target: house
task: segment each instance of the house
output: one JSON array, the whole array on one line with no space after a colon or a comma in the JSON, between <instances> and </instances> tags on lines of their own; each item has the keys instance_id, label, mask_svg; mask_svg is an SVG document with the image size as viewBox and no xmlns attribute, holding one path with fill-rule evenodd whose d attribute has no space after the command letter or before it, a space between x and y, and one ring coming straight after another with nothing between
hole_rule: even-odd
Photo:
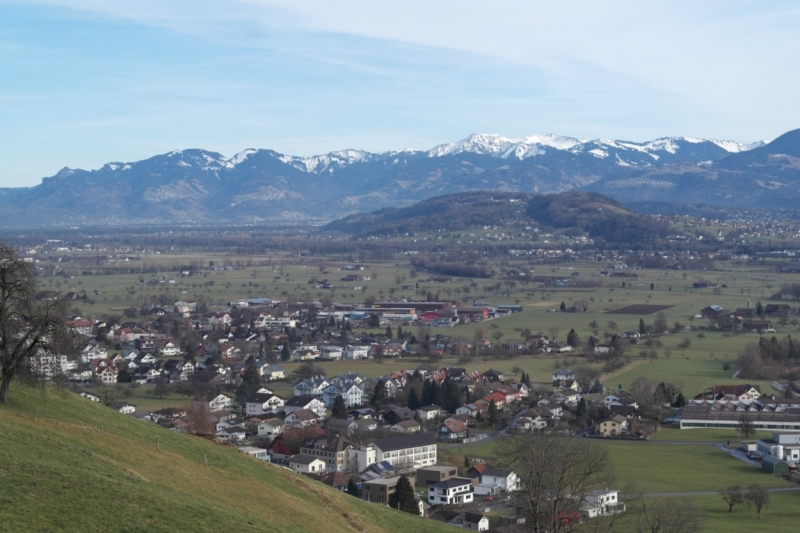
<instances>
[{"instance_id":1,"label":"house","mask_svg":"<svg viewBox=\"0 0 800 533\"><path fill-rule=\"evenodd\" d=\"M81 391L80 396L94 402L99 403L102 399L97 395L87 392L82 392Z\"/></svg>"},{"instance_id":2,"label":"house","mask_svg":"<svg viewBox=\"0 0 800 533\"><path fill-rule=\"evenodd\" d=\"M458 441L467 437L468 430L467 429L467 425L461 421L453 419L446 420L439 426L438 431L439 438L444 441Z\"/></svg>"},{"instance_id":3,"label":"house","mask_svg":"<svg viewBox=\"0 0 800 533\"><path fill-rule=\"evenodd\" d=\"M756 385L744 384L741 385L733 384L731 385L716 385L712 386L712 395L714 399L726 399L744 401L757 401L761 395L760 386Z\"/></svg>"},{"instance_id":4,"label":"house","mask_svg":"<svg viewBox=\"0 0 800 533\"><path fill-rule=\"evenodd\" d=\"M330 384L324 388L322 396L323 403L328 407L332 407L337 397L341 396L344 402L346 408L358 407L362 405L363 401L364 392L357 382L353 381L340 382Z\"/></svg>"},{"instance_id":5,"label":"house","mask_svg":"<svg viewBox=\"0 0 800 533\"><path fill-rule=\"evenodd\" d=\"M286 415L285 422L286 427L297 428L303 428L309 426L318 424L321 420L321 417L316 413L307 409L298 409L300 410L295 410Z\"/></svg>"},{"instance_id":6,"label":"house","mask_svg":"<svg viewBox=\"0 0 800 533\"><path fill-rule=\"evenodd\" d=\"M300 450L301 454L318 457L324 461L326 471L336 471L341 472L346 470L348 466L348 450L355 445L343 437L329 437L318 437L309 439L302 444Z\"/></svg>"},{"instance_id":7,"label":"house","mask_svg":"<svg viewBox=\"0 0 800 533\"><path fill-rule=\"evenodd\" d=\"M220 394L208 401L208 410L212 412L231 410L232 406L232 399L224 394Z\"/></svg>"},{"instance_id":8,"label":"house","mask_svg":"<svg viewBox=\"0 0 800 533\"><path fill-rule=\"evenodd\" d=\"M454 477L450 479L433 483L428 486L428 503L432 505L459 505L469 503L473 501L474 491L471 479Z\"/></svg>"},{"instance_id":9,"label":"house","mask_svg":"<svg viewBox=\"0 0 800 533\"><path fill-rule=\"evenodd\" d=\"M326 408L323 402L319 399L307 396L293 396L284 402L283 409L287 416L294 411L303 410L309 410L315 413L320 418L324 418L326 413Z\"/></svg>"},{"instance_id":10,"label":"house","mask_svg":"<svg viewBox=\"0 0 800 533\"><path fill-rule=\"evenodd\" d=\"M625 504L619 500L618 491L606 489L604 490L597 490L588 492L585 496L585 500L581 505L581 514L589 518L606 516L626 511Z\"/></svg>"},{"instance_id":11,"label":"house","mask_svg":"<svg viewBox=\"0 0 800 533\"><path fill-rule=\"evenodd\" d=\"M426 487L431 484L450 479L457 476L457 468L453 466L447 466L435 465L437 466L432 466L421 468L416 471L416 479L415 483L417 487Z\"/></svg>"},{"instance_id":12,"label":"house","mask_svg":"<svg viewBox=\"0 0 800 533\"><path fill-rule=\"evenodd\" d=\"M520 413L514 421L512 427L519 432L524 432L536 430L540 430L549 426L554 417L552 415L548 409L541 407L536 409L532 408Z\"/></svg>"},{"instance_id":13,"label":"house","mask_svg":"<svg viewBox=\"0 0 800 533\"><path fill-rule=\"evenodd\" d=\"M492 369L490 369L482 374L486 381L495 382L504 381L505 377L503 373Z\"/></svg>"},{"instance_id":14,"label":"house","mask_svg":"<svg viewBox=\"0 0 800 533\"><path fill-rule=\"evenodd\" d=\"M421 431L421 425L417 421L413 420L403 420L405 421L400 421L389 427L390 431L404 434L409 433L417 433Z\"/></svg>"},{"instance_id":15,"label":"house","mask_svg":"<svg viewBox=\"0 0 800 533\"><path fill-rule=\"evenodd\" d=\"M702 318L706 318L716 320L722 317L724 312L723 306L716 305L712 305L701 309L700 314Z\"/></svg>"},{"instance_id":16,"label":"house","mask_svg":"<svg viewBox=\"0 0 800 533\"><path fill-rule=\"evenodd\" d=\"M489 528L489 519L480 513L465 511L455 511L442 509L434 512L430 516L431 519L442 521L454 526L469 529L475 531L487 531Z\"/></svg>"},{"instance_id":17,"label":"house","mask_svg":"<svg viewBox=\"0 0 800 533\"><path fill-rule=\"evenodd\" d=\"M257 427L257 433L259 437L269 437L274 438L282 432L284 428L284 422L279 419L272 419L261 422Z\"/></svg>"},{"instance_id":18,"label":"house","mask_svg":"<svg viewBox=\"0 0 800 533\"><path fill-rule=\"evenodd\" d=\"M231 427L224 428L217 431L216 434L217 439L224 442L240 442L245 440L246 434L245 429L241 426L229 426Z\"/></svg>"},{"instance_id":19,"label":"house","mask_svg":"<svg viewBox=\"0 0 800 533\"><path fill-rule=\"evenodd\" d=\"M628 419L621 415L616 415L612 417L601 421L596 424L596 433L604 437L620 435L628 429Z\"/></svg>"},{"instance_id":20,"label":"house","mask_svg":"<svg viewBox=\"0 0 800 533\"><path fill-rule=\"evenodd\" d=\"M304 396L318 398L322 399L324 389L330 385L330 382L324 376L317 376L305 379L294 385L294 392L295 396Z\"/></svg>"},{"instance_id":21,"label":"house","mask_svg":"<svg viewBox=\"0 0 800 533\"><path fill-rule=\"evenodd\" d=\"M284 402L282 398L272 394L256 393L247 398L245 402L245 411L247 415L259 415L267 413L276 413L284 407Z\"/></svg>"},{"instance_id":22,"label":"house","mask_svg":"<svg viewBox=\"0 0 800 533\"><path fill-rule=\"evenodd\" d=\"M343 355L343 351L342 347L338 346L323 346L322 351L321 358L328 360L338 360L342 359Z\"/></svg>"},{"instance_id":23,"label":"house","mask_svg":"<svg viewBox=\"0 0 800 533\"><path fill-rule=\"evenodd\" d=\"M384 419L385 423L391 426L401 421L408 420L412 420L415 415L415 411L406 407L401 407L399 408L395 408L390 410L384 414Z\"/></svg>"},{"instance_id":24,"label":"house","mask_svg":"<svg viewBox=\"0 0 800 533\"><path fill-rule=\"evenodd\" d=\"M114 366L107 366L98 372L98 376L102 384L117 383L118 369Z\"/></svg>"},{"instance_id":25,"label":"house","mask_svg":"<svg viewBox=\"0 0 800 533\"><path fill-rule=\"evenodd\" d=\"M363 471L372 464L385 461L399 472L411 471L423 467L437 464L437 447L435 437L429 433L417 433L373 441L366 445L351 449L348 454L348 460L357 462L359 471Z\"/></svg>"},{"instance_id":26,"label":"house","mask_svg":"<svg viewBox=\"0 0 800 533\"><path fill-rule=\"evenodd\" d=\"M397 483L400 478L399 476L386 479L377 479L366 481L362 483L362 489L361 498L369 502L388 503L391 495L395 493Z\"/></svg>"},{"instance_id":27,"label":"house","mask_svg":"<svg viewBox=\"0 0 800 533\"><path fill-rule=\"evenodd\" d=\"M482 495L497 495L512 492L520 489L520 481L517 475L511 469L505 468L493 468L488 466L481 471L478 485L474 487L475 494Z\"/></svg>"},{"instance_id":28,"label":"house","mask_svg":"<svg viewBox=\"0 0 800 533\"><path fill-rule=\"evenodd\" d=\"M137 411L135 405L130 404L127 402L114 402L109 406L123 414L133 414Z\"/></svg>"},{"instance_id":29,"label":"house","mask_svg":"<svg viewBox=\"0 0 800 533\"><path fill-rule=\"evenodd\" d=\"M161 350L161 354L166 357L174 357L180 355L181 351L179 346L177 346L172 342L167 342Z\"/></svg>"},{"instance_id":30,"label":"house","mask_svg":"<svg viewBox=\"0 0 800 533\"><path fill-rule=\"evenodd\" d=\"M292 457L289 461L289 468L297 473L313 473L324 472L326 463L321 458L303 453L301 453Z\"/></svg>"},{"instance_id":31,"label":"house","mask_svg":"<svg viewBox=\"0 0 800 533\"><path fill-rule=\"evenodd\" d=\"M563 369L559 369L552 373L552 381L555 383L564 380L575 380L575 374L569 370Z\"/></svg>"},{"instance_id":32,"label":"house","mask_svg":"<svg viewBox=\"0 0 800 533\"><path fill-rule=\"evenodd\" d=\"M347 346L343 352L343 359L353 360L364 359L368 358L369 354L369 347L365 346Z\"/></svg>"},{"instance_id":33,"label":"house","mask_svg":"<svg viewBox=\"0 0 800 533\"><path fill-rule=\"evenodd\" d=\"M286 373L284 369L281 365L263 365L261 368L261 373L262 377L270 381L277 380L286 379Z\"/></svg>"}]
</instances>

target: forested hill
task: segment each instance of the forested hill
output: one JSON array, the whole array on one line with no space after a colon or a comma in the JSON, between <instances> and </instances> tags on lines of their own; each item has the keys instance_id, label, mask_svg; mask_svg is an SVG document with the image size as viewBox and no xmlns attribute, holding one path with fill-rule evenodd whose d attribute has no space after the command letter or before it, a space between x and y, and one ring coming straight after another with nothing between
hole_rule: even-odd
<instances>
[{"instance_id":1,"label":"forested hill","mask_svg":"<svg viewBox=\"0 0 800 533\"><path fill-rule=\"evenodd\" d=\"M323 231L338 231L358 237L379 236L396 236L433 231L458 231L492 226L505 227L514 225L529 224L547 228L566 230L573 234L587 234L591 239L637 247L644 242L656 242L667 235L668 227L652 218L636 212L601 194L572 191L554 195L534 195L522 193L503 193L487 191L474 191L431 198L403 208L389 208L365 214L352 215L323 226Z\"/></svg>"},{"instance_id":2,"label":"forested hill","mask_svg":"<svg viewBox=\"0 0 800 533\"><path fill-rule=\"evenodd\" d=\"M383 235L389 236L440 230L453 231L485 226L504 226L516 221L527 218L526 211L528 203L534 196L530 194L488 191L472 191L435 197L401 208L385 208L371 213L355 214L332 222L321 228L326 231L336 231L360 236Z\"/></svg>"}]
</instances>

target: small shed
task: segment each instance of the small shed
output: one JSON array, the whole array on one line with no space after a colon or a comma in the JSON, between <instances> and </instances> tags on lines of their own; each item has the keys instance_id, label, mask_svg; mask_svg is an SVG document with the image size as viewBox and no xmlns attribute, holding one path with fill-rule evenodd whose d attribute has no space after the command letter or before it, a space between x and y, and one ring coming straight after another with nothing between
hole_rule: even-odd
<instances>
[{"instance_id":1,"label":"small shed","mask_svg":"<svg viewBox=\"0 0 800 533\"><path fill-rule=\"evenodd\" d=\"M790 469L788 463L776 457L767 455L769 456L764 456L761 462L761 469L766 472L774 474L788 474Z\"/></svg>"}]
</instances>

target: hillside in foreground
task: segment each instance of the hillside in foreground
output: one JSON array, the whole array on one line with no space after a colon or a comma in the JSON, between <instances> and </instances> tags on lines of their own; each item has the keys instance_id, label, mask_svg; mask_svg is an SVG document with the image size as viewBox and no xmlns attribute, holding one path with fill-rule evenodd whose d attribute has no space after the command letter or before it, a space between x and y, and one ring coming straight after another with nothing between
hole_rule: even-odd
<instances>
[{"instance_id":1,"label":"hillside in foreground","mask_svg":"<svg viewBox=\"0 0 800 533\"><path fill-rule=\"evenodd\" d=\"M287 470L250 458L236 449L186 435L178 434L114 411L67 392L50 389L46 392L13 385L7 406L0 405L0 427L2 431L0 457L0 531L76 531L173 532L177 531L318 532L370 532L413 531L422 533L446 530L447 525L358 500ZM208 467L204 466L204 453L208 459ZM157 436L160 441L160 450L156 449Z\"/></svg>"}]
</instances>

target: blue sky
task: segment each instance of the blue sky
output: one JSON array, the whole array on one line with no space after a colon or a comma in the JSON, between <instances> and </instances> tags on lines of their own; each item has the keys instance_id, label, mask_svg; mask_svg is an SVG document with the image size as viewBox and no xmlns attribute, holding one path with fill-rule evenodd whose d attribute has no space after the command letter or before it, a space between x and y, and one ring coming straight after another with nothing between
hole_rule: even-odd
<instances>
[{"instance_id":1,"label":"blue sky","mask_svg":"<svg viewBox=\"0 0 800 533\"><path fill-rule=\"evenodd\" d=\"M747 142L771 138L800 126L800 68L800 6L791 2L541 2L405 1L393 3L367 1L197 0L84 0L0 1L0 186L31 186L63 167L96 168L109 161L133 161L175 149L199 147L231 155L248 147L267 148L300 156L350 148L380 151L403 148L425 149L475 133L496 133L512 137L549 133L585 138L610 138L640 141L670 135L709 137Z\"/></svg>"}]
</instances>

